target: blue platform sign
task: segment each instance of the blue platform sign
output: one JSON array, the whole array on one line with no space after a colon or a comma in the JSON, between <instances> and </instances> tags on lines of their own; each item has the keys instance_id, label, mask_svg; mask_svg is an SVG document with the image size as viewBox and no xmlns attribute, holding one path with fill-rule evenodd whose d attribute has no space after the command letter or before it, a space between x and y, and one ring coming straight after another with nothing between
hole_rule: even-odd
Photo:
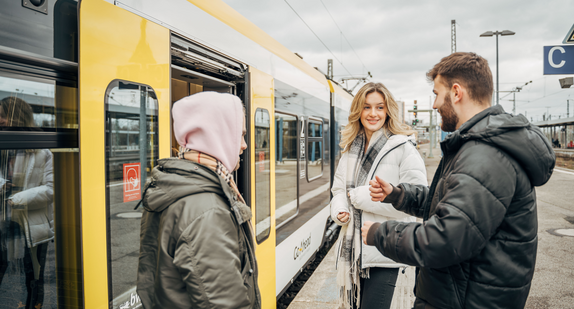
<instances>
[{"instance_id":1,"label":"blue platform sign","mask_svg":"<svg viewBox=\"0 0 574 309\"><path fill-rule=\"evenodd\" d=\"M559 74L574 74L574 45L558 45L556 46L544 46L544 60L543 58L544 66L544 75Z\"/></svg>"}]
</instances>

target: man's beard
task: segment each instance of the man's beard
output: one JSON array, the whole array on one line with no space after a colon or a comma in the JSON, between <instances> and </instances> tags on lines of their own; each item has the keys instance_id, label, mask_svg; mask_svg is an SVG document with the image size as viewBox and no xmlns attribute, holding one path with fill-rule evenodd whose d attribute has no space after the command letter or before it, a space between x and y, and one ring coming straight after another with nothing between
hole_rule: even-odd
<instances>
[{"instance_id":1,"label":"man's beard","mask_svg":"<svg viewBox=\"0 0 574 309\"><path fill-rule=\"evenodd\" d=\"M441 116L442 120L441 129L445 132L452 132L456 131L456 128L459 121L459 118L454 109L454 107L450 98L450 93L446 93L445 100L442 106L438 110Z\"/></svg>"}]
</instances>

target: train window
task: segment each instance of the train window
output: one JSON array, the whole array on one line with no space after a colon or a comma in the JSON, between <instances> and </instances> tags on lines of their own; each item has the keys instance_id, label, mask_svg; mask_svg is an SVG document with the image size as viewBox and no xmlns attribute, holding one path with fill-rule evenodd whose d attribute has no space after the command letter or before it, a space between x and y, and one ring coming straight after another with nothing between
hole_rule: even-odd
<instances>
[{"instance_id":1,"label":"train window","mask_svg":"<svg viewBox=\"0 0 574 309\"><path fill-rule=\"evenodd\" d=\"M129 82L114 80L108 87L105 97L106 119L106 199L108 218L108 245L110 300L113 308L120 308L137 297L136 290L137 269L140 245L140 220L142 213L142 208L134 212L134 207L141 199L143 187L158 159L158 103L154 90L147 86Z\"/></svg>"},{"instance_id":2,"label":"train window","mask_svg":"<svg viewBox=\"0 0 574 309\"><path fill-rule=\"evenodd\" d=\"M59 307L82 308L81 248L80 229L79 188L79 157L77 141L78 118L77 111L77 88L65 86L61 82L28 75L16 75L0 72L0 190L0 303L0 307L53 308ZM59 128L70 133L71 142L60 142ZM74 84L69 80L65 84Z\"/></svg>"},{"instance_id":3,"label":"train window","mask_svg":"<svg viewBox=\"0 0 574 309\"><path fill-rule=\"evenodd\" d=\"M259 243L266 239L270 233L270 155L270 116L268 111L264 109L258 108L255 113L254 121L255 127L254 137L255 149L255 225L256 240Z\"/></svg>"},{"instance_id":4,"label":"train window","mask_svg":"<svg viewBox=\"0 0 574 309\"><path fill-rule=\"evenodd\" d=\"M298 118L296 116L275 112L276 136L276 159L275 179L277 185L275 190L276 208L275 214L276 220L276 227L278 228L285 223L298 212L297 187L298 180L297 165L297 144L298 140L297 129Z\"/></svg>"},{"instance_id":5,"label":"train window","mask_svg":"<svg viewBox=\"0 0 574 309\"><path fill-rule=\"evenodd\" d=\"M308 181L312 181L322 176L323 172L323 121L317 120L310 118L308 122L307 147L307 152L306 156L307 164L307 177Z\"/></svg>"},{"instance_id":6,"label":"train window","mask_svg":"<svg viewBox=\"0 0 574 309\"><path fill-rule=\"evenodd\" d=\"M25 106L31 110L28 111L7 108L3 111L0 111L4 120L7 121L4 125L8 127L18 127L17 131L23 128L36 128L32 130L51 128L72 128L77 129L77 112L61 109L57 109L55 103L56 99L65 100L76 102L76 98L72 97L56 97L56 81L20 76L12 76L8 74L4 76L0 76L0 100L2 100L4 106L21 106L12 102L19 100L26 102ZM19 117L20 113L28 113L31 118L27 119ZM58 91L57 95L63 95L62 91ZM70 94L75 95L75 90Z\"/></svg>"}]
</instances>

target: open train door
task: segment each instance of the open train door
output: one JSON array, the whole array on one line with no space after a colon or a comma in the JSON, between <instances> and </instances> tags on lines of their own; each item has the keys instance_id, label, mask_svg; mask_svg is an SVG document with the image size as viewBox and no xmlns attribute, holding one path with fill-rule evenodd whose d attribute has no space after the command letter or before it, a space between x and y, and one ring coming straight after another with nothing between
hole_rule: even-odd
<instances>
[{"instance_id":1,"label":"open train door","mask_svg":"<svg viewBox=\"0 0 574 309\"><path fill-rule=\"evenodd\" d=\"M87 309L121 308L126 309L142 307L135 291L139 246L139 238L141 209L134 212L134 207L141 198L143 185L158 158L170 157L170 112L170 33L167 29L102 0L84 0L80 2L79 17L79 128L81 205L82 227L84 304Z\"/></svg>"}]
</instances>

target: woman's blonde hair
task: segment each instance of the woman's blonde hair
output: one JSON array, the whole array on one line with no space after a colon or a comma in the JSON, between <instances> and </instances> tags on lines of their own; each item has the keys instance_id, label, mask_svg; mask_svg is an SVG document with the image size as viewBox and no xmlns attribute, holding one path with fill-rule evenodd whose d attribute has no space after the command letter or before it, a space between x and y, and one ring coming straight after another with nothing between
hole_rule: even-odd
<instances>
[{"instance_id":1,"label":"woman's blonde hair","mask_svg":"<svg viewBox=\"0 0 574 309\"><path fill-rule=\"evenodd\" d=\"M372 82L364 85L357 93L354 97L348 119L349 122L341 132L342 137L341 138L340 146L344 149L343 152L348 150L347 146L354 140L359 133L363 131L363 126L360 119L365 103L367 94L376 92L382 95L387 109L385 122L383 126L386 130L386 133L406 135L416 134L416 131L411 130L411 127L399 121L399 108L397 103L388 89L381 83L373 83Z\"/></svg>"}]
</instances>

